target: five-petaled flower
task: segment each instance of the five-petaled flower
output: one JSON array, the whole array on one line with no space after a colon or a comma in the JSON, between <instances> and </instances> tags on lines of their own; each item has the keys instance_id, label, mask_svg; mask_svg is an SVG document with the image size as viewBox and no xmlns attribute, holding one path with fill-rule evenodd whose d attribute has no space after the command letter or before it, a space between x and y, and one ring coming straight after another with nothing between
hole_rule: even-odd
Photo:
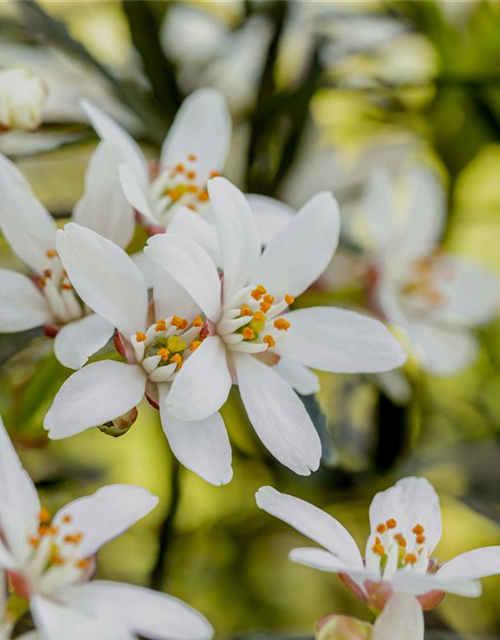
<instances>
[{"instance_id":1,"label":"five-petaled flower","mask_svg":"<svg viewBox=\"0 0 500 640\"><path fill-rule=\"evenodd\" d=\"M0 155L0 229L14 252L31 270L31 277L9 270L0 269L0 332L11 333L43 326L46 334L55 337L54 348L56 356L62 364L74 369L81 367L87 359L105 345L113 334L114 327L101 317L88 311L77 297L56 250L57 226L45 207L37 199L17 167L5 157ZM87 173L85 193L76 205L72 219L109 237L122 246L126 246L132 237L134 226L133 211L123 196L119 182L107 178L107 170L119 162L114 148L102 143L92 156Z\"/></svg>"},{"instance_id":2,"label":"five-petaled flower","mask_svg":"<svg viewBox=\"0 0 500 640\"><path fill-rule=\"evenodd\" d=\"M318 379L307 367L333 372L370 372L390 370L403 364L406 358L404 350L381 322L354 312L336 308L313 308L288 311L289 307L321 274L330 262L338 243L339 221L337 206L331 194L320 193L309 201L282 232L269 241L263 252L255 218L244 195L225 178L218 177L207 183L221 252L222 278L208 252L191 238L175 233L158 234L149 239L145 253L176 280L199 306L207 320L208 335L177 375L166 400L168 413L179 420L197 422L217 412L227 399L233 380L237 384L250 421L263 443L278 460L298 474L307 475L319 466L321 447L317 432L303 404L295 393L310 394L318 390Z\"/></svg>"},{"instance_id":3,"label":"five-petaled flower","mask_svg":"<svg viewBox=\"0 0 500 640\"><path fill-rule=\"evenodd\" d=\"M424 478L409 477L399 481L392 487L375 495L369 510L370 532L363 558L354 540L342 524L330 515L309 503L295 497L281 493L270 487L262 487L256 494L257 505L263 510L284 521L324 548L299 548L291 551L290 560L324 571L338 573L351 590L375 609L383 610L387 600L394 593L401 592L416 596L424 609L434 608L447 592L469 597L478 597L481 592L480 578L500 573L500 547L496 546L481 548L464 553L441 565L431 555L441 537L442 529L439 499L432 485Z\"/></svg>"},{"instance_id":4,"label":"five-petaled flower","mask_svg":"<svg viewBox=\"0 0 500 640\"><path fill-rule=\"evenodd\" d=\"M7 573L11 591L21 598L28 600L33 619L42 637L48 640L102 638L135 638L141 636L169 640L210 640L213 629L203 616L175 598L140 587L107 581L91 581L97 552L104 544L122 533L153 509L158 499L143 488L130 485L110 485L89 496L77 499L61 509L52 517L41 505L34 484L23 468L0 419L0 568Z\"/></svg>"},{"instance_id":5,"label":"five-petaled flower","mask_svg":"<svg viewBox=\"0 0 500 640\"><path fill-rule=\"evenodd\" d=\"M371 305L388 321L404 330L418 359L426 370L435 375L450 375L467 367L478 354L478 342L469 327L490 321L498 311L499 291L497 278L485 269L438 250L446 218L445 194L442 186L437 178L430 170L419 168L408 172L399 185L383 172L375 173L369 184L353 230L353 236L372 252L366 272L366 281ZM397 191L396 186L404 187L403 193Z\"/></svg>"}]
</instances>

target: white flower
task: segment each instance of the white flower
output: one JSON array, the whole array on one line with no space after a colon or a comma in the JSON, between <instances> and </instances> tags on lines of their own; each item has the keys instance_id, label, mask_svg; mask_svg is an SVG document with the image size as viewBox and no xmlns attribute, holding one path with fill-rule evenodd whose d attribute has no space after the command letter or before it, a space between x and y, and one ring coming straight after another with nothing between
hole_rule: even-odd
<instances>
[{"instance_id":1,"label":"white flower","mask_svg":"<svg viewBox=\"0 0 500 640\"><path fill-rule=\"evenodd\" d=\"M260 508L291 525L324 548L302 548L291 550L290 560L324 571L338 573L355 594L377 609L382 610L388 598L395 592L405 593L415 596L425 609L436 607L446 592L476 598L481 592L480 578L500 573L500 547L486 547L464 553L442 565L430 557L441 537L441 515L438 496L427 479L410 477L401 480L386 491L376 494L370 506L369 515L371 532L367 542L364 559L351 535L336 519L314 506L293 496L282 494L270 487L262 487L256 494L257 503Z\"/></svg>"},{"instance_id":2,"label":"white flower","mask_svg":"<svg viewBox=\"0 0 500 640\"><path fill-rule=\"evenodd\" d=\"M0 332L7 333L17 332L43 326L47 335L55 336L54 348L56 356L63 365L76 369L83 365L89 357L105 345L113 333L114 327L97 315L88 313L75 294L61 263L56 250L57 226L45 207L36 199L27 182L14 164L0 154L0 229L14 252L31 269L31 278L13 271L0 269ZM126 246L131 239L134 229L133 211L123 196L119 182L115 178L119 158L113 147L102 143L91 158L87 173L85 193L75 207L73 219L111 238L122 246Z\"/></svg>"},{"instance_id":3,"label":"white flower","mask_svg":"<svg viewBox=\"0 0 500 640\"><path fill-rule=\"evenodd\" d=\"M0 69L0 129L34 130L38 127L42 119L42 109L46 94L45 86L41 80L29 71L24 69Z\"/></svg>"},{"instance_id":4,"label":"white flower","mask_svg":"<svg viewBox=\"0 0 500 640\"><path fill-rule=\"evenodd\" d=\"M218 485L228 483L232 477L230 444L222 418L215 409L211 414L190 423L180 422L168 409L165 399L179 371L185 367L204 339L206 327L196 304L166 272L157 269L153 291L154 314L148 300L148 287L141 273L131 258L116 244L85 228L71 222L58 232L57 249L76 291L87 305L118 330L115 343L127 362L104 360L90 364L74 374L64 383L45 418L44 425L54 439L63 438L105 423L127 413L140 402L145 393L150 402L159 409L163 428L173 452L182 463L209 482ZM206 380L207 394L217 381Z\"/></svg>"},{"instance_id":5,"label":"white flower","mask_svg":"<svg viewBox=\"0 0 500 640\"><path fill-rule=\"evenodd\" d=\"M418 359L426 370L435 375L450 375L468 366L477 355L478 343L469 327L487 322L497 313L499 300L497 279L491 272L439 251L439 244L445 221L445 198L443 188L434 174L427 170L419 169L407 173L403 193L396 193L396 185L385 173L375 173L365 196L357 233L369 248L372 257L367 280L372 304L387 320L405 331Z\"/></svg>"},{"instance_id":6,"label":"white flower","mask_svg":"<svg viewBox=\"0 0 500 640\"><path fill-rule=\"evenodd\" d=\"M61 509L52 517L41 507L35 486L23 468L0 419L0 566L7 572L12 589L18 596L29 600L31 612L37 628L45 640L86 640L90 638L105 638L109 640L131 640L139 635L161 639L208 640L212 635L211 626L201 615L177 599L144 588L106 581L89 582L95 567L95 555L104 544L122 533L156 506L158 499L143 488L130 485L110 485L89 496L77 499Z\"/></svg>"},{"instance_id":7,"label":"white flower","mask_svg":"<svg viewBox=\"0 0 500 640\"><path fill-rule=\"evenodd\" d=\"M330 193L321 193L308 202L281 234L270 241L262 254L255 218L243 194L223 177L209 181L208 188L217 228L223 271L222 280L210 255L192 239L175 233L160 234L150 238L145 253L177 281L200 307L208 321L209 334L175 378L166 402L169 413L179 420L197 421L216 412L227 399L233 380L237 382L249 418L260 439L278 460L297 473L305 475L318 468L321 452L319 437L302 403L295 393L310 394L318 390L318 380L308 367L334 372L366 372L388 370L401 365L406 358L403 349L380 322L347 310L328 308L311 308L288 312L288 306L319 277L330 261L338 243L339 217L335 201Z\"/></svg>"},{"instance_id":8,"label":"white flower","mask_svg":"<svg viewBox=\"0 0 500 640\"><path fill-rule=\"evenodd\" d=\"M82 105L101 139L115 146L121 155L120 174L124 193L132 206L145 217L147 224L164 229L173 219L180 206L186 206L194 211L202 213L208 206L207 180L223 168L229 147L231 132L231 122L224 99L216 90L206 88L191 94L183 103L163 144L159 164L150 170L143 154L136 142L114 120L88 101L82 101Z\"/></svg>"}]
</instances>

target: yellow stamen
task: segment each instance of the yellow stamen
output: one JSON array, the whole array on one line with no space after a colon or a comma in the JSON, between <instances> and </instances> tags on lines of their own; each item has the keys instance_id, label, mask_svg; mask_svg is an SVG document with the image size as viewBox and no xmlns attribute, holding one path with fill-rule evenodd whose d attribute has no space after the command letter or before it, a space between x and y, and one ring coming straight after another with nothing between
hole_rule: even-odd
<instances>
[{"instance_id":1,"label":"yellow stamen","mask_svg":"<svg viewBox=\"0 0 500 640\"><path fill-rule=\"evenodd\" d=\"M65 514L62 519L65 524L68 524L72 522L72 516L69 514Z\"/></svg>"},{"instance_id":2,"label":"yellow stamen","mask_svg":"<svg viewBox=\"0 0 500 640\"><path fill-rule=\"evenodd\" d=\"M268 344L268 348L271 348L275 346L276 344L275 340L272 336L268 334L263 338L263 342L267 343Z\"/></svg>"},{"instance_id":3,"label":"yellow stamen","mask_svg":"<svg viewBox=\"0 0 500 640\"><path fill-rule=\"evenodd\" d=\"M165 331L167 330L166 324L166 320L165 319L161 319L157 321L155 329L156 332Z\"/></svg>"},{"instance_id":4,"label":"yellow stamen","mask_svg":"<svg viewBox=\"0 0 500 640\"><path fill-rule=\"evenodd\" d=\"M192 193L197 193L198 189L197 185L188 185L187 188L187 192Z\"/></svg>"},{"instance_id":5,"label":"yellow stamen","mask_svg":"<svg viewBox=\"0 0 500 640\"><path fill-rule=\"evenodd\" d=\"M158 350L157 355L159 355L163 361L167 361L170 355L170 351L169 350L165 348L162 348Z\"/></svg>"},{"instance_id":6,"label":"yellow stamen","mask_svg":"<svg viewBox=\"0 0 500 640\"><path fill-rule=\"evenodd\" d=\"M80 543L83 537L83 533L79 532L75 534L69 534L65 536L64 537L64 542L68 544L71 544L76 545Z\"/></svg>"},{"instance_id":7,"label":"yellow stamen","mask_svg":"<svg viewBox=\"0 0 500 640\"><path fill-rule=\"evenodd\" d=\"M210 174L211 178L214 178L220 176L220 173L218 171L213 170Z\"/></svg>"},{"instance_id":8,"label":"yellow stamen","mask_svg":"<svg viewBox=\"0 0 500 640\"><path fill-rule=\"evenodd\" d=\"M393 518L390 519L386 521L386 525L388 529L392 529L396 528L397 524L396 520Z\"/></svg>"},{"instance_id":9,"label":"yellow stamen","mask_svg":"<svg viewBox=\"0 0 500 640\"><path fill-rule=\"evenodd\" d=\"M262 285L258 285L251 293L252 297L256 300L260 300L261 299L263 295L267 293L267 289L263 286Z\"/></svg>"},{"instance_id":10,"label":"yellow stamen","mask_svg":"<svg viewBox=\"0 0 500 640\"><path fill-rule=\"evenodd\" d=\"M39 546L39 538L38 538L34 536L30 536L28 540L30 545L35 548Z\"/></svg>"},{"instance_id":11,"label":"yellow stamen","mask_svg":"<svg viewBox=\"0 0 500 640\"><path fill-rule=\"evenodd\" d=\"M68 283L64 283L61 285L61 289L64 290L72 290L72 286Z\"/></svg>"},{"instance_id":12,"label":"yellow stamen","mask_svg":"<svg viewBox=\"0 0 500 640\"><path fill-rule=\"evenodd\" d=\"M183 364L182 356L178 353L177 353L171 358L171 362L173 362L177 364L177 369L175 370L179 370L182 368Z\"/></svg>"},{"instance_id":13,"label":"yellow stamen","mask_svg":"<svg viewBox=\"0 0 500 640\"><path fill-rule=\"evenodd\" d=\"M206 191L202 191L198 196L198 200L202 202L206 202L209 198L208 192Z\"/></svg>"},{"instance_id":14,"label":"yellow stamen","mask_svg":"<svg viewBox=\"0 0 500 640\"><path fill-rule=\"evenodd\" d=\"M413 565L414 564L417 562L417 557L413 554L407 554L404 559L404 563Z\"/></svg>"},{"instance_id":15,"label":"yellow stamen","mask_svg":"<svg viewBox=\"0 0 500 640\"><path fill-rule=\"evenodd\" d=\"M377 527L376 531L380 534L383 534L386 530L387 528L385 524L379 524Z\"/></svg>"},{"instance_id":16,"label":"yellow stamen","mask_svg":"<svg viewBox=\"0 0 500 640\"><path fill-rule=\"evenodd\" d=\"M190 347L189 347L191 351L195 351L201 344L202 342L198 340L193 340L190 345Z\"/></svg>"},{"instance_id":17,"label":"yellow stamen","mask_svg":"<svg viewBox=\"0 0 500 640\"><path fill-rule=\"evenodd\" d=\"M182 330L186 328L188 324L187 320L179 317L175 315L170 319L170 324L180 330Z\"/></svg>"},{"instance_id":18,"label":"yellow stamen","mask_svg":"<svg viewBox=\"0 0 500 640\"><path fill-rule=\"evenodd\" d=\"M240 316L250 316L252 315L252 311L250 307L246 305L245 305L241 308L240 312Z\"/></svg>"},{"instance_id":19,"label":"yellow stamen","mask_svg":"<svg viewBox=\"0 0 500 640\"><path fill-rule=\"evenodd\" d=\"M282 330L287 331L290 327L291 325L289 321L284 318L279 318L275 320L274 325L278 330Z\"/></svg>"},{"instance_id":20,"label":"yellow stamen","mask_svg":"<svg viewBox=\"0 0 500 640\"><path fill-rule=\"evenodd\" d=\"M191 162L196 162L198 158L197 157L195 154L189 154L188 156L188 160Z\"/></svg>"},{"instance_id":21,"label":"yellow stamen","mask_svg":"<svg viewBox=\"0 0 500 640\"><path fill-rule=\"evenodd\" d=\"M46 255L48 258L52 258L56 257L57 253L55 249L49 249L46 251Z\"/></svg>"},{"instance_id":22,"label":"yellow stamen","mask_svg":"<svg viewBox=\"0 0 500 640\"><path fill-rule=\"evenodd\" d=\"M424 533L424 528L422 525L418 524L412 529L412 532L416 535L420 535Z\"/></svg>"},{"instance_id":23,"label":"yellow stamen","mask_svg":"<svg viewBox=\"0 0 500 640\"><path fill-rule=\"evenodd\" d=\"M40 510L39 517L39 522L42 523L49 523L51 519L50 515L47 509L43 508Z\"/></svg>"},{"instance_id":24,"label":"yellow stamen","mask_svg":"<svg viewBox=\"0 0 500 640\"><path fill-rule=\"evenodd\" d=\"M293 296L289 295L285 295L284 298L287 304L290 305L294 303L295 299Z\"/></svg>"},{"instance_id":25,"label":"yellow stamen","mask_svg":"<svg viewBox=\"0 0 500 640\"><path fill-rule=\"evenodd\" d=\"M424 535L420 534L418 534L416 538L417 543L419 544L423 544L425 542L426 538Z\"/></svg>"},{"instance_id":26,"label":"yellow stamen","mask_svg":"<svg viewBox=\"0 0 500 640\"><path fill-rule=\"evenodd\" d=\"M260 309L263 313L267 313L270 309L271 308L271 304L266 302L261 302L260 305Z\"/></svg>"},{"instance_id":27,"label":"yellow stamen","mask_svg":"<svg viewBox=\"0 0 500 640\"><path fill-rule=\"evenodd\" d=\"M146 334L142 332L139 331L135 333L137 342L144 342L147 338Z\"/></svg>"},{"instance_id":28,"label":"yellow stamen","mask_svg":"<svg viewBox=\"0 0 500 640\"><path fill-rule=\"evenodd\" d=\"M245 340L251 340L255 338L255 334L254 330L249 327L245 327L242 333L244 341Z\"/></svg>"},{"instance_id":29,"label":"yellow stamen","mask_svg":"<svg viewBox=\"0 0 500 640\"><path fill-rule=\"evenodd\" d=\"M183 173L185 169L183 164L181 163L180 163L176 165L175 170L178 173Z\"/></svg>"},{"instance_id":30,"label":"yellow stamen","mask_svg":"<svg viewBox=\"0 0 500 640\"><path fill-rule=\"evenodd\" d=\"M59 555L56 555L53 559L53 563L56 565L63 565L65 562L65 558Z\"/></svg>"},{"instance_id":31,"label":"yellow stamen","mask_svg":"<svg viewBox=\"0 0 500 640\"><path fill-rule=\"evenodd\" d=\"M396 534L394 537L396 541L397 541L399 546L405 548L407 544L406 540L405 539L402 535L403 534Z\"/></svg>"},{"instance_id":32,"label":"yellow stamen","mask_svg":"<svg viewBox=\"0 0 500 640\"><path fill-rule=\"evenodd\" d=\"M87 568L90 563L90 559L89 558L85 558L80 560L75 563L77 568L82 569L83 569Z\"/></svg>"},{"instance_id":33,"label":"yellow stamen","mask_svg":"<svg viewBox=\"0 0 500 640\"><path fill-rule=\"evenodd\" d=\"M195 179L197 174L196 173L195 171L188 171L186 175L187 178L191 180L193 180Z\"/></svg>"},{"instance_id":34,"label":"yellow stamen","mask_svg":"<svg viewBox=\"0 0 500 640\"><path fill-rule=\"evenodd\" d=\"M167 195L172 199L170 200L176 201L180 199L182 195L181 191L177 188L172 189L168 190Z\"/></svg>"},{"instance_id":35,"label":"yellow stamen","mask_svg":"<svg viewBox=\"0 0 500 640\"><path fill-rule=\"evenodd\" d=\"M204 323L202 318L200 317L202 316L196 316L196 317L193 321L193 323L192 323L194 327L202 327Z\"/></svg>"}]
</instances>

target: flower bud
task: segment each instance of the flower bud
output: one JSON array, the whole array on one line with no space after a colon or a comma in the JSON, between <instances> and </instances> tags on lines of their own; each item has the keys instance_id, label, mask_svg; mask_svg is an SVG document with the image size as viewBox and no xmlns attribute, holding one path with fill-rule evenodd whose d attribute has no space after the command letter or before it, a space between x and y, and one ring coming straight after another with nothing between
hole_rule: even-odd
<instances>
[{"instance_id":1,"label":"flower bud","mask_svg":"<svg viewBox=\"0 0 500 640\"><path fill-rule=\"evenodd\" d=\"M16 68L18 69L0 69L0 129L30 130L37 129L42 119L42 109L46 93L46 88L42 81L28 70Z\"/></svg>"},{"instance_id":2,"label":"flower bud","mask_svg":"<svg viewBox=\"0 0 500 640\"><path fill-rule=\"evenodd\" d=\"M129 431L129 430L135 422L138 416L138 412L135 406L131 411L121 416L98 427L100 431L115 438L123 435Z\"/></svg>"},{"instance_id":3,"label":"flower bud","mask_svg":"<svg viewBox=\"0 0 500 640\"><path fill-rule=\"evenodd\" d=\"M331 614L321 619L317 622L316 640L369 640L372 629L372 625L368 623L347 616Z\"/></svg>"}]
</instances>

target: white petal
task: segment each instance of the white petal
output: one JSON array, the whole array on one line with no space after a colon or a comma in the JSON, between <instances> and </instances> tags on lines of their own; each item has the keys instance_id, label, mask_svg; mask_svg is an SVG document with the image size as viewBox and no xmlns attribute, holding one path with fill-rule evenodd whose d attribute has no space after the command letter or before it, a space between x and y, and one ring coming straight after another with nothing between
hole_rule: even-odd
<instances>
[{"instance_id":1,"label":"white petal","mask_svg":"<svg viewBox=\"0 0 500 640\"><path fill-rule=\"evenodd\" d=\"M296 214L295 210L291 207L280 201L269 197L255 194L247 194L246 198L255 217L260 238L263 245L267 245L273 238L283 232L290 223Z\"/></svg>"},{"instance_id":2,"label":"white petal","mask_svg":"<svg viewBox=\"0 0 500 640\"><path fill-rule=\"evenodd\" d=\"M403 348L384 325L379 321L352 311L329 307L314 307L290 312L286 316L291 325L283 342L276 347L275 351L305 365L322 370L339 373L375 372L391 370L402 365L406 359L406 354Z\"/></svg>"},{"instance_id":3,"label":"white petal","mask_svg":"<svg viewBox=\"0 0 500 640\"><path fill-rule=\"evenodd\" d=\"M31 280L24 275L12 271L0 269L0 332L5 333L22 331L43 325L52 321L53 316L43 295Z\"/></svg>"},{"instance_id":4,"label":"white petal","mask_svg":"<svg viewBox=\"0 0 500 640\"><path fill-rule=\"evenodd\" d=\"M297 548L292 550L289 555L290 560L297 563L326 572L341 573L348 573L351 571L355 572L356 567L347 564L331 553L322 549L304 547L306 548Z\"/></svg>"},{"instance_id":5,"label":"white petal","mask_svg":"<svg viewBox=\"0 0 500 640\"><path fill-rule=\"evenodd\" d=\"M21 563L24 559L25 552L30 550L26 544L26 534L35 529L39 522L40 504L34 484L25 470L24 470L0 417L0 528L10 550Z\"/></svg>"},{"instance_id":6,"label":"white petal","mask_svg":"<svg viewBox=\"0 0 500 640\"><path fill-rule=\"evenodd\" d=\"M154 277L154 299L156 318L167 318L175 315L186 319L190 322L200 313L200 309L189 295L173 277L166 271L162 268L158 266L148 258L153 265L155 270Z\"/></svg>"},{"instance_id":7,"label":"white petal","mask_svg":"<svg viewBox=\"0 0 500 640\"><path fill-rule=\"evenodd\" d=\"M396 594L390 598L381 614L374 623L371 640L424 640L424 618L421 605L415 598L407 594Z\"/></svg>"},{"instance_id":8,"label":"white petal","mask_svg":"<svg viewBox=\"0 0 500 640\"><path fill-rule=\"evenodd\" d=\"M120 620L123 627L129 631L132 637L144 636L153 640L209 640L213 634L213 629L207 620L198 612L181 601L166 594L160 593L141 587L106 581L95 581L90 583L70 587L65 595L65 600L102 618ZM91 636L97 639L108 640L108 635Z\"/></svg>"},{"instance_id":9,"label":"white petal","mask_svg":"<svg viewBox=\"0 0 500 640\"><path fill-rule=\"evenodd\" d=\"M158 222L150 206L147 196L147 186L142 186L136 175L130 167L126 165L121 165L119 168L119 179L125 197L131 206L145 216L152 222Z\"/></svg>"},{"instance_id":10,"label":"white petal","mask_svg":"<svg viewBox=\"0 0 500 640\"><path fill-rule=\"evenodd\" d=\"M395 226L397 222L395 204L395 186L388 173L383 170L375 170L371 175L368 181L368 185L363 198L361 216L366 228L362 230L367 232L370 243L374 248L382 251L392 242L395 231Z\"/></svg>"},{"instance_id":11,"label":"white petal","mask_svg":"<svg viewBox=\"0 0 500 640\"><path fill-rule=\"evenodd\" d=\"M258 284L262 284L274 295L288 295L296 296L302 293L319 278L330 262L337 247L340 229L340 218L337 203L330 192L321 192L312 198L293 218L284 231L273 239L266 247L251 280Z\"/></svg>"},{"instance_id":12,"label":"white petal","mask_svg":"<svg viewBox=\"0 0 500 640\"><path fill-rule=\"evenodd\" d=\"M221 289L220 280L215 264L207 252L190 238L177 234L166 233L153 236L148 241L148 245L145 249L146 254L160 267L164 269L180 284L211 320L217 321L220 314Z\"/></svg>"},{"instance_id":13,"label":"white petal","mask_svg":"<svg viewBox=\"0 0 500 640\"><path fill-rule=\"evenodd\" d=\"M203 420L198 421L182 422L175 420L168 412L164 400L160 401L160 412L162 425L172 451L178 460L186 467L211 484L218 486L226 484L231 481L233 474L231 463L231 448L225 425L219 413L214 414Z\"/></svg>"},{"instance_id":14,"label":"white petal","mask_svg":"<svg viewBox=\"0 0 500 640\"><path fill-rule=\"evenodd\" d=\"M458 578L475 579L500 574L500 546L492 546L473 550L462 554L445 563L438 571L435 576L440 579L453 579Z\"/></svg>"},{"instance_id":15,"label":"white petal","mask_svg":"<svg viewBox=\"0 0 500 640\"><path fill-rule=\"evenodd\" d=\"M147 286L139 270L125 251L109 240L90 230L70 222L57 235L57 248L64 267L68 273L70 281L79 295L89 307L109 322L128 338L134 331L142 331L145 327L148 305L148 297Z\"/></svg>"},{"instance_id":16,"label":"white petal","mask_svg":"<svg viewBox=\"0 0 500 640\"><path fill-rule=\"evenodd\" d=\"M261 248L256 222L249 205L242 192L236 187L224 178L219 177L209 181L208 190L213 211L215 217L221 253L224 276L224 301L228 301L242 288L252 283L251 276L255 269L259 259Z\"/></svg>"},{"instance_id":17,"label":"white petal","mask_svg":"<svg viewBox=\"0 0 500 640\"><path fill-rule=\"evenodd\" d=\"M465 597L477 597L481 595L481 583L475 580L459 578L447 579L439 579L437 574L420 574L415 571L400 570L390 578L390 582L395 591L401 592L416 596L425 594L433 590L439 590Z\"/></svg>"},{"instance_id":18,"label":"white petal","mask_svg":"<svg viewBox=\"0 0 500 640\"><path fill-rule=\"evenodd\" d=\"M45 417L44 426L49 432L49 438L56 439L71 436L91 427L99 426L128 412L141 401L144 394L146 379L142 366L113 361L101 361L88 365L71 375L58 392L51 407Z\"/></svg>"},{"instance_id":19,"label":"white petal","mask_svg":"<svg viewBox=\"0 0 500 640\"><path fill-rule=\"evenodd\" d=\"M86 558L92 556L105 544L121 534L151 511L158 504L158 498L142 487L123 484L114 484L102 488L92 495L83 497L73 501L58 511L53 520L54 524L60 528L61 534L77 531L83 534L82 540L78 547L78 558ZM71 520L70 524L64 524L64 516L69 516Z\"/></svg>"},{"instance_id":20,"label":"white petal","mask_svg":"<svg viewBox=\"0 0 500 640\"><path fill-rule=\"evenodd\" d=\"M102 140L115 147L121 155L123 163L128 166L139 184L143 187L147 186L148 178L148 169L146 160L140 148L130 135L108 115L88 100L82 99L81 104L94 128Z\"/></svg>"},{"instance_id":21,"label":"white petal","mask_svg":"<svg viewBox=\"0 0 500 640\"><path fill-rule=\"evenodd\" d=\"M57 334L54 343L54 351L57 359L65 366L72 369L78 369L86 363L89 357L93 355L100 349L105 346L114 333L114 326L103 318L96 314L91 314L79 320L70 323L61 328Z\"/></svg>"},{"instance_id":22,"label":"white petal","mask_svg":"<svg viewBox=\"0 0 500 640\"><path fill-rule=\"evenodd\" d=\"M130 256L134 263L138 268L142 275L145 281L148 288L149 289L153 287L156 268L155 264L142 250L138 252L130 255Z\"/></svg>"},{"instance_id":23,"label":"white petal","mask_svg":"<svg viewBox=\"0 0 500 640\"><path fill-rule=\"evenodd\" d=\"M256 494L257 505L265 511L289 524L301 533L325 548L328 552L334 556L336 561L348 565L353 569L363 569L363 563L361 555L355 541L343 525L327 513L311 504L293 496L281 493L270 486L260 488Z\"/></svg>"},{"instance_id":24,"label":"white petal","mask_svg":"<svg viewBox=\"0 0 500 640\"><path fill-rule=\"evenodd\" d=\"M181 207L168 226L168 231L172 233L176 233L190 237L207 251L217 266L221 266L221 254L216 229L213 225L208 223L205 218L194 212L186 207Z\"/></svg>"},{"instance_id":25,"label":"white petal","mask_svg":"<svg viewBox=\"0 0 500 640\"><path fill-rule=\"evenodd\" d=\"M229 147L231 135L231 123L225 99L218 91L210 88L203 88L191 94L182 104L163 144L161 155L161 166L171 165L181 162L185 162L188 155L193 154L197 156L195 167L198 177L202 181L207 180L211 171L223 169Z\"/></svg>"},{"instance_id":26,"label":"white petal","mask_svg":"<svg viewBox=\"0 0 500 640\"><path fill-rule=\"evenodd\" d=\"M433 486L424 478L408 477L400 480L392 487L375 495L372 501L369 512L370 526L373 533L379 524L383 523L392 518L397 521L397 530L408 540L415 539L412 530L419 523L424 529L427 547L431 552L440 540L442 531L441 515L438 496Z\"/></svg>"},{"instance_id":27,"label":"white petal","mask_svg":"<svg viewBox=\"0 0 500 640\"><path fill-rule=\"evenodd\" d=\"M181 370L177 373L165 402L169 414L180 421L197 421L208 417L217 412L227 399L232 385L231 377L226 359L226 351L222 339L218 336L212 336L206 338L196 350L186 361Z\"/></svg>"},{"instance_id":28,"label":"white petal","mask_svg":"<svg viewBox=\"0 0 500 640\"><path fill-rule=\"evenodd\" d=\"M47 210L36 198L32 192L30 186L14 164L4 156L0 154L0 229L13 250L19 258L36 272L41 273L47 268L52 267L51 260L46 254L47 250L55 249L57 227Z\"/></svg>"},{"instance_id":29,"label":"white petal","mask_svg":"<svg viewBox=\"0 0 500 640\"><path fill-rule=\"evenodd\" d=\"M316 374L306 367L299 363L287 358L282 357L274 368L284 381L294 389L301 395L310 395L318 392L320 388L319 380Z\"/></svg>"},{"instance_id":30,"label":"white petal","mask_svg":"<svg viewBox=\"0 0 500 640\"><path fill-rule=\"evenodd\" d=\"M321 456L321 443L316 430L303 404L291 387L270 367L258 361L254 356L247 354L233 354L241 397L252 426L263 443L273 456L297 474L306 475L318 469Z\"/></svg>"},{"instance_id":31,"label":"white petal","mask_svg":"<svg viewBox=\"0 0 500 640\"><path fill-rule=\"evenodd\" d=\"M124 196L119 177L119 167L122 162L121 155L117 148L106 142L100 143L90 160L86 175L85 188L84 194L75 207L72 218L73 221L94 231L111 240L123 248L127 247L133 236L135 223L133 209Z\"/></svg>"}]
</instances>

